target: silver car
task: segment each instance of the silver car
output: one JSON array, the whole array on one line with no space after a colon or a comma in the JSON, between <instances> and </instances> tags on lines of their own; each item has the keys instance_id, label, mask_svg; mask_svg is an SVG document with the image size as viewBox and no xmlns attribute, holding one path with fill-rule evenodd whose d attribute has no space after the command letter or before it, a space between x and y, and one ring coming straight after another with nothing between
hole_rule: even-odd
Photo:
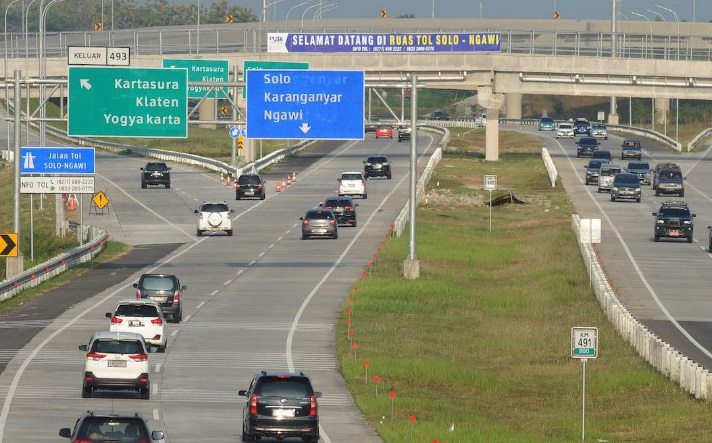
<instances>
[{"instance_id":1,"label":"silver car","mask_svg":"<svg viewBox=\"0 0 712 443\"><path fill-rule=\"evenodd\" d=\"M598 184L598 191L599 193L605 190L608 191L612 191L614 178L618 173L622 172L622 168L618 165L613 163L607 163L600 166Z\"/></svg>"},{"instance_id":2,"label":"silver car","mask_svg":"<svg viewBox=\"0 0 712 443\"><path fill-rule=\"evenodd\" d=\"M607 128L606 124L597 122L591 124L590 135L597 139L603 139L608 140L608 135Z\"/></svg>"},{"instance_id":3,"label":"silver car","mask_svg":"<svg viewBox=\"0 0 712 443\"><path fill-rule=\"evenodd\" d=\"M333 210L319 207L308 210L304 217L299 217L302 222L302 232L301 239L305 240L312 237L324 237L336 239L338 238L338 222Z\"/></svg>"},{"instance_id":4,"label":"silver car","mask_svg":"<svg viewBox=\"0 0 712 443\"><path fill-rule=\"evenodd\" d=\"M556 138L574 138L575 136L574 131L574 127L572 123L562 122L564 123L560 123L556 130Z\"/></svg>"}]
</instances>

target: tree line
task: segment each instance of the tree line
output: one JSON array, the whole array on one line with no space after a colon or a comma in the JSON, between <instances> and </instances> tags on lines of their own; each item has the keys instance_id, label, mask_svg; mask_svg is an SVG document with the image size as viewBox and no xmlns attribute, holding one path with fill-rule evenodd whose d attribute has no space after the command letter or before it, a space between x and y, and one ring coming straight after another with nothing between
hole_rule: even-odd
<instances>
[{"instance_id":1,"label":"tree line","mask_svg":"<svg viewBox=\"0 0 712 443\"><path fill-rule=\"evenodd\" d=\"M103 23L103 31L110 31L113 17L113 30L126 29L197 24L199 12L200 24L215 24L226 23L226 16L231 15L234 23L255 22L259 20L258 14L248 7L227 4L227 0L220 0L207 4L207 2L192 2L188 4L179 4L165 0L148 0L140 2L136 0L64 0L53 5L46 17L46 31L52 32L95 31L95 23ZM11 0L3 0L4 9L7 19L7 33L16 33L23 32L23 9L30 1L24 0L11 4ZM37 32L39 27L39 1L33 1L27 13L27 32ZM197 8L200 3L200 12Z\"/></svg>"}]
</instances>

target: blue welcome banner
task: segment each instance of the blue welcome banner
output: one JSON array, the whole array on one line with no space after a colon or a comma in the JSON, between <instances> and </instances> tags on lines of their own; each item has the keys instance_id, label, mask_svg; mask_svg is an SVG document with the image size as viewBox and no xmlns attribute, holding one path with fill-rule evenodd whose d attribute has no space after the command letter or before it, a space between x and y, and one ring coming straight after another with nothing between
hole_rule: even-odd
<instances>
[{"instance_id":1,"label":"blue welcome banner","mask_svg":"<svg viewBox=\"0 0 712 443\"><path fill-rule=\"evenodd\" d=\"M315 52L326 53L406 53L461 52L499 52L501 48L500 32L461 32L459 33L411 33L397 34L343 33L323 34L301 33L268 33L268 52L275 53L311 53Z\"/></svg>"}]
</instances>

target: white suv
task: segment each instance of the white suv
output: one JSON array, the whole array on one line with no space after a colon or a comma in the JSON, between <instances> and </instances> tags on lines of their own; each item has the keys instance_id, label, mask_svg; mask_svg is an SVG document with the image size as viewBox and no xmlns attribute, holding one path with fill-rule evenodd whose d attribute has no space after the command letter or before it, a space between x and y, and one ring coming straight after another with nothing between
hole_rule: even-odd
<instances>
[{"instance_id":1,"label":"white suv","mask_svg":"<svg viewBox=\"0 0 712 443\"><path fill-rule=\"evenodd\" d=\"M360 195L363 199L367 199L366 180L361 172L344 172L338 180L339 184L338 192L339 196L350 195Z\"/></svg>"},{"instance_id":2,"label":"white suv","mask_svg":"<svg viewBox=\"0 0 712 443\"><path fill-rule=\"evenodd\" d=\"M101 331L93 334L88 345L80 345L79 349L86 352L86 358L82 391L82 398L90 398L96 389L128 389L137 391L142 399L148 400L150 396L148 349L143 336L137 333Z\"/></svg>"},{"instance_id":3,"label":"white suv","mask_svg":"<svg viewBox=\"0 0 712 443\"><path fill-rule=\"evenodd\" d=\"M165 352L167 344L167 340L164 328L164 315L159 302L149 299L127 299L119 301L113 314L107 311L106 317L110 319L110 326L109 330L113 332L133 332L141 334L149 346L156 346L159 352Z\"/></svg>"},{"instance_id":4,"label":"white suv","mask_svg":"<svg viewBox=\"0 0 712 443\"><path fill-rule=\"evenodd\" d=\"M232 221L231 215L235 212L227 206L227 202L203 202L200 206L194 213L198 215L197 230L197 235L201 236L204 232L209 231L216 232L221 231L226 232L228 236L232 236L233 232Z\"/></svg>"}]
</instances>

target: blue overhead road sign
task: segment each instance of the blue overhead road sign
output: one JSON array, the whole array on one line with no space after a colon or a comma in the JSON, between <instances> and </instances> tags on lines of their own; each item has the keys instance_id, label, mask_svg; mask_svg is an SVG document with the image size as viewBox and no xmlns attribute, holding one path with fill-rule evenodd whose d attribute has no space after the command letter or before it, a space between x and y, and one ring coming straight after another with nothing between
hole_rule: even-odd
<instances>
[{"instance_id":1,"label":"blue overhead road sign","mask_svg":"<svg viewBox=\"0 0 712 443\"><path fill-rule=\"evenodd\" d=\"M20 147L20 154L21 161L20 166L20 174L69 174L74 175L95 173L95 148L61 147Z\"/></svg>"},{"instance_id":2,"label":"blue overhead road sign","mask_svg":"<svg viewBox=\"0 0 712 443\"><path fill-rule=\"evenodd\" d=\"M247 124L250 129L250 138L263 139L364 139L364 101L365 79L364 71L264 70L250 69L247 73Z\"/></svg>"}]
</instances>

